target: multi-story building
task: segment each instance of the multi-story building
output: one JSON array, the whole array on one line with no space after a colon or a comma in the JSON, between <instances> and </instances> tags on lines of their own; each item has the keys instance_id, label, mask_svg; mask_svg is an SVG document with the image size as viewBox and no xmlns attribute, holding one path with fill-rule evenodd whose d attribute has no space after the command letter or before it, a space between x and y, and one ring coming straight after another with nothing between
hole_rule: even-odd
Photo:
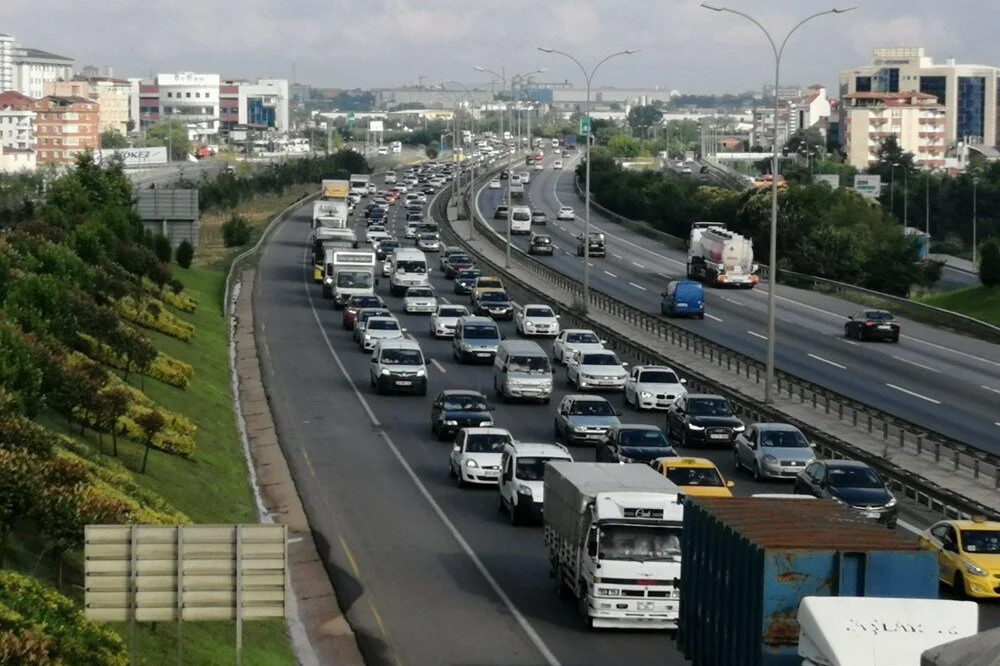
<instances>
[{"instance_id":1,"label":"multi-story building","mask_svg":"<svg viewBox=\"0 0 1000 666\"><path fill-rule=\"evenodd\" d=\"M37 161L41 163L72 164L77 154L89 149L99 148L99 105L94 101L86 97L67 97L47 96L35 101L36 123L36 139Z\"/></svg>"},{"instance_id":2,"label":"multi-story building","mask_svg":"<svg viewBox=\"0 0 1000 666\"><path fill-rule=\"evenodd\" d=\"M287 133L289 128L289 88L287 79L258 79L255 84L244 80L223 81L220 87L220 118L223 129L228 131L239 125L246 125L271 128L282 134Z\"/></svg>"},{"instance_id":3,"label":"multi-story building","mask_svg":"<svg viewBox=\"0 0 1000 666\"><path fill-rule=\"evenodd\" d=\"M14 91L0 92L0 144L8 149L27 150L33 150L35 146L35 100Z\"/></svg>"},{"instance_id":4,"label":"multi-story building","mask_svg":"<svg viewBox=\"0 0 1000 666\"><path fill-rule=\"evenodd\" d=\"M12 36L0 33L0 91L12 90L15 86L14 81L16 39Z\"/></svg>"},{"instance_id":5,"label":"multi-story building","mask_svg":"<svg viewBox=\"0 0 1000 666\"><path fill-rule=\"evenodd\" d=\"M86 97L95 101L100 105L99 132L111 131L121 134L126 134L129 116L131 86L128 81L110 78L77 78L71 81L47 82L44 87L45 94L64 97Z\"/></svg>"},{"instance_id":6,"label":"multi-story building","mask_svg":"<svg viewBox=\"0 0 1000 666\"><path fill-rule=\"evenodd\" d=\"M841 133L849 164L857 168L864 168L874 161L882 139L890 135L895 135L902 149L913 153L915 163L927 168L944 166L948 145L945 128L947 117L946 108L934 94L915 92L884 93L880 92L856 92L847 94L843 97L841 111L843 122Z\"/></svg>"},{"instance_id":7,"label":"multi-story building","mask_svg":"<svg viewBox=\"0 0 1000 666\"><path fill-rule=\"evenodd\" d=\"M792 100L788 104L788 112L786 116L787 127L786 131L789 136L799 130L819 127L825 136L825 125L823 121L831 115L831 102L827 96L826 88L818 84L809 87L805 94Z\"/></svg>"},{"instance_id":8,"label":"multi-story building","mask_svg":"<svg viewBox=\"0 0 1000 666\"><path fill-rule=\"evenodd\" d=\"M936 63L926 55L923 48L892 47L874 49L871 63L866 66L842 70L840 74L840 93L842 98L857 93L901 93L914 91L934 96L944 109L944 139L950 145L960 142L996 146L998 139L998 79L1000 68L985 65L957 64L952 58L943 63Z\"/></svg>"},{"instance_id":9,"label":"multi-story building","mask_svg":"<svg viewBox=\"0 0 1000 666\"><path fill-rule=\"evenodd\" d=\"M36 49L23 47L16 47L15 52L14 88L23 94L37 99L44 96L44 86L46 82L71 80L73 76L73 59Z\"/></svg>"},{"instance_id":10,"label":"multi-story building","mask_svg":"<svg viewBox=\"0 0 1000 666\"><path fill-rule=\"evenodd\" d=\"M14 173L22 171L33 171L36 167L36 151L29 149L22 149L6 147L0 145L0 173Z\"/></svg>"}]
</instances>

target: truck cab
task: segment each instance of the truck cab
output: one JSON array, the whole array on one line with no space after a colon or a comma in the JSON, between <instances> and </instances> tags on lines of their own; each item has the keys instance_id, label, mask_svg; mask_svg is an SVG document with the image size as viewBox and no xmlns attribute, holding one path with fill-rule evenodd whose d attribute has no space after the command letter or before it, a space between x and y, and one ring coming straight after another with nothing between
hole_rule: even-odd
<instances>
[{"instance_id":1,"label":"truck cab","mask_svg":"<svg viewBox=\"0 0 1000 666\"><path fill-rule=\"evenodd\" d=\"M334 298L334 308L341 309L354 296L363 296L374 295L374 288L377 283L375 276L375 269L376 259L375 252L362 250L352 251L345 250L333 252L332 261L326 268L323 286L323 294L325 298Z\"/></svg>"},{"instance_id":2,"label":"truck cab","mask_svg":"<svg viewBox=\"0 0 1000 666\"><path fill-rule=\"evenodd\" d=\"M511 525L517 525L541 518L543 512L544 496L544 482L546 465L551 462L560 462L573 463L573 458L565 447L559 444L515 442L506 444L501 456L501 475L498 485L498 510L507 514Z\"/></svg>"}]
</instances>

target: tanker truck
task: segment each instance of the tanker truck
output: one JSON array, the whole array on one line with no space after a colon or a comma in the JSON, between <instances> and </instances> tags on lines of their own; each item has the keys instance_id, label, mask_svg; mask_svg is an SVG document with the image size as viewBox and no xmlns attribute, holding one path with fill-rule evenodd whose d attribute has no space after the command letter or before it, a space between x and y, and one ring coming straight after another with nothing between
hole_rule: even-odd
<instances>
[{"instance_id":1,"label":"tanker truck","mask_svg":"<svg viewBox=\"0 0 1000 666\"><path fill-rule=\"evenodd\" d=\"M723 224L715 222L695 222L692 226L688 248L687 277L711 285L751 288L758 283L758 277L754 274L758 267L754 262L752 240L732 231L727 230Z\"/></svg>"}]
</instances>

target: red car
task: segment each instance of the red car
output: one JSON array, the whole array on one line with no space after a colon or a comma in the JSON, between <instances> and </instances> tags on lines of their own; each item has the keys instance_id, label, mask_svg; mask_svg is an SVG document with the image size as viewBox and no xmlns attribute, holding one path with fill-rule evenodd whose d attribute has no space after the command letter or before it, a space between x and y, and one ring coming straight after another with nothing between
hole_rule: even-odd
<instances>
[{"instance_id":1,"label":"red car","mask_svg":"<svg viewBox=\"0 0 1000 666\"><path fill-rule=\"evenodd\" d=\"M444 276L448 279L454 279L460 271L474 267L474 263L467 255L452 255L444 261Z\"/></svg>"},{"instance_id":2,"label":"red car","mask_svg":"<svg viewBox=\"0 0 1000 666\"><path fill-rule=\"evenodd\" d=\"M358 313L361 309L368 308L377 308L386 307L380 296L353 296L348 303L343 309L343 319L342 321L344 330L353 330L355 320Z\"/></svg>"}]
</instances>

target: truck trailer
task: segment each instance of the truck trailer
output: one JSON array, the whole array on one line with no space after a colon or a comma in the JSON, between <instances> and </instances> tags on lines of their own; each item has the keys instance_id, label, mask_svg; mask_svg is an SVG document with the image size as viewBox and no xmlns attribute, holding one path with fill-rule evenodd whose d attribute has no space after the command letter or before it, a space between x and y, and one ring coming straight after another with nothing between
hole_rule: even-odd
<instances>
[{"instance_id":1,"label":"truck trailer","mask_svg":"<svg viewBox=\"0 0 1000 666\"><path fill-rule=\"evenodd\" d=\"M679 613L680 547L683 510L678 487L648 466L634 464L553 462L547 464L544 476L544 537L551 569L560 597L576 597L578 610L588 628L676 629Z\"/></svg>"},{"instance_id":2,"label":"truck trailer","mask_svg":"<svg viewBox=\"0 0 1000 666\"><path fill-rule=\"evenodd\" d=\"M710 285L723 286L729 285L750 288L757 284L759 278L754 274L758 268L754 261L752 240L732 231L727 230L721 223L709 222L695 222L692 226L688 246L687 277Z\"/></svg>"},{"instance_id":3,"label":"truck trailer","mask_svg":"<svg viewBox=\"0 0 1000 666\"><path fill-rule=\"evenodd\" d=\"M350 185L349 181L341 179L324 179L321 183L321 200L346 200L350 192Z\"/></svg>"},{"instance_id":4,"label":"truck trailer","mask_svg":"<svg viewBox=\"0 0 1000 666\"><path fill-rule=\"evenodd\" d=\"M322 199L314 202L313 209L313 229L319 226L342 226L346 227L349 216L349 206L346 200ZM340 220L344 224L331 224L330 219ZM320 224L320 220L324 220L324 224Z\"/></svg>"}]
</instances>

